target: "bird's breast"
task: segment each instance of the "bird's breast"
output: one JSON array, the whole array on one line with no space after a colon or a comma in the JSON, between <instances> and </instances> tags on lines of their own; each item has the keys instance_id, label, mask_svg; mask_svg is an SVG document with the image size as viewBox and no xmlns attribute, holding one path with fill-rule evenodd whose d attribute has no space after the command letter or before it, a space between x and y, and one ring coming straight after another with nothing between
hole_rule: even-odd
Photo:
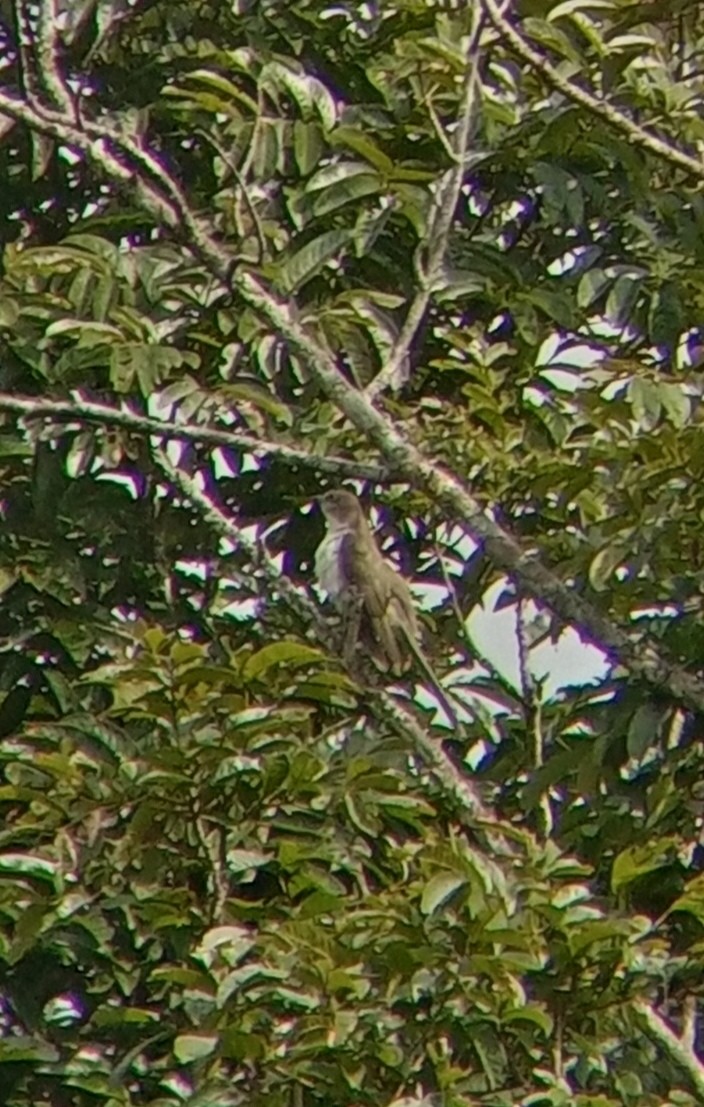
<instances>
[{"instance_id":1,"label":"bird's breast","mask_svg":"<svg viewBox=\"0 0 704 1107\"><path fill-rule=\"evenodd\" d=\"M341 546L347 536L345 532L339 532L326 535L317 549L315 559L315 572L320 587L333 599L340 597L347 589L348 583L343 572L341 552Z\"/></svg>"}]
</instances>

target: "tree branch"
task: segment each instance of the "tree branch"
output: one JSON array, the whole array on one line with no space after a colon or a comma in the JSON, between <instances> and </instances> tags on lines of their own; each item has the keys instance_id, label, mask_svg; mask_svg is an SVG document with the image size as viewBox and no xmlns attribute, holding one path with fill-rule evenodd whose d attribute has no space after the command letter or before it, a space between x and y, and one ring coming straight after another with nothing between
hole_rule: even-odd
<instances>
[{"instance_id":1,"label":"tree branch","mask_svg":"<svg viewBox=\"0 0 704 1107\"><path fill-rule=\"evenodd\" d=\"M392 471L425 491L449 510L452 518L462 522L470 535L481 542L494 563L521 582L522 587L566 622L575 626L587 640L607 653L613 663L619 662L635 676L700 711L704 710L704 682L670 661L651 641L633 638L600 613L540 562L536 552L523 550L515 538L491 519L458 479L405 439L392 423L360 392L346 381L329 355L299 324L289 303L276 300L254 275L244 272L237 276L237 286L246 300L269 319L277 333L284 335L306 360L309 370L328 396L350 420L352 424L375 444L387 460Z\"/></svg>"},{"instance_id":2,"label":"tree branch","mask_svg":"<svg viewBox=\"0 0 704 1107\"><path fill-rule=\"evenodd\" d=\"M72 95L66 83L61 68L58 31L59 25L59 9L57 0L41 0L39 5L37 42L35 49L42 79L56 106L68 116L75 115L75 107Z\"/></svg>"},{"instance_id":3,"label":"tree branch","mask_svg":"<svg viewBox=\"0 0 704 1107\"><path fill-rule=\"evenodd\" d=\"M82 399L59 401L0 393L0 411L14 412L32 418L49 417L59 419L71 419L106 426L119 426L141 435L151 435L228 449L243 450L256 456L277 458L293 466L304 466L318 472L344 478L382 482L388 479L388 471L377 465L360 463L337 456L317 456L303 449L241 432L157 419Z\"/></svg>"},{"instance_id":4,"label":"tree branch","mask_svg":"<svg viewBox=\"0 0 704 1107\"><path fill-rule=\"evenodd\" d=\"M580 105L626 136L631 143L644 149L700 180L704 180L704 163L673 146L636 123L610 104L582 88L561 74L556 67L534 48L504 16L495 0L483 0L484 8L489 19L501 37L519 57L540 73L554 88L570 100Z\"/></svg>"},{"instance_id":5,"label":"tree branch","mask_svg":"<svg viewBox=\"0 0 704 1107\"><path fill-rule=\"evenodd\" d=\"M14 25L19 63L20 86L23 90L29 104L39 111L41 103L41 92L36 67L33 47L34 43L34 37L27 0L14 0L13 7Z\"/></svg>"},{"instance_id":6,"label":"tree branch","mask_svg":"<svg viewBox=\"0 0 704 1107\"><path fill-rule=\"evenodd\" d=\"M360 392L346 381L331 356L299 323L292 303L278 300L256 275L241 267L233 271L234 257L219 241L207 221L193 213L180 186L150 151L141 148L110 129L107 143L97 124L91 124L91 134L101 134L96 140L55 113L38 113L16 96L0 92L0 111L84 151L103 171L137 189L140 202L158 221L185 231L191 248L218 279L232 284L246 302L270 321L273 327L303 356L315 381L357 429L380 449L393 474L403 477L445 506L454 518L463 523L470 534L482 542L495 564L518 579L522 587L566 622L575 626L587 640L608 654L612 662L619 662L634 676L699 711L704 711L704 682L670 661L652 641L632 637L595 609L541 563L535 550L524 551L514 537L488 517L460 480L408 442L385 416ZM704 167L687 158L688 169L704 177ZM491 8L492 18L502 18L492 0L484 0Z\"/></svg>"},{"instance_id":7,"label":"tree branch","mask_svg":"<svg viewBox=\"0 0 704 1107\"><path fill-rule=\"evenodd\" d=\"M684 1041L676 1036L664 1020L651 1005L642 1000L634 1002L634 1010L637 1018L651 1038L655 1040L678 1066L688 1075L700 1099L704 1099L704 1065L699 1059L693 1049Z\"/></svg>"}]
</instances>

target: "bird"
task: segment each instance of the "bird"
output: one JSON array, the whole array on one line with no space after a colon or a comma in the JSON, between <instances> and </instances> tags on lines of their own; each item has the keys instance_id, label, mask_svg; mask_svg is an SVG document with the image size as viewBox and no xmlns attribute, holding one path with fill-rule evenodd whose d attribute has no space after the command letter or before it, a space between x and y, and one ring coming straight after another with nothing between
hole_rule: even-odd
<instances>
[{"instance_id":1,"label":"bird","mask_svg":"<svg viewBox=\"0 0 704 1107\"><path fill-rule=\"evenodd\" d=\"M319 500L327 525L327 533L317 550L315 561L316 576L321 587L331 598L342 606L357 602L360 609L360 632L363 638L369 638L374 658L379 667L399 675L409 667L411 652L407 641L419 639L419 627L411 592L405 579L385 560L378 547L359 500L355 494L345 489L326 492Z\"/></svg>"},{"instance_id":2,"label":"bird","mask_svg":"<svg viewBox=\"0 0 704 1107\"><path fill-rule=\"evenodd\" d=\"M412 594L405 578L382 555L358 497L348 489L334 489L321 495L318 500L326 522L326 533L316 552L315 571L319 586L342 610L347 619L344 654L351 662L359 645L368 648L377 667L399 677L410 668L415 658L434 688L443 707L453 723L457 726L457 717L420 647L420 626Z\"/></svg>"}]
</instances>

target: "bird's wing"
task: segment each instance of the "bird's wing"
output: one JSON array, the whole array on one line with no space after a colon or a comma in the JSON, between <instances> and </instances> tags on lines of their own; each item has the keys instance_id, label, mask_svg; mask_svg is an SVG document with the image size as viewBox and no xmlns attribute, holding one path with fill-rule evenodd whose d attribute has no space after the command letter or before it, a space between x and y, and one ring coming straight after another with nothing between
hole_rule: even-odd
<instances>
[{"instance_id":1,"label":"bird's wing","mask_svg":"<svg viewBox=\"0 0 704 1107\"><path fill-rule=\"evenodd\" d=\"M409 640L417 637L418 629L415 611L409 588L404 578L394 569L380 558L364 587L365 609L369 619L373 636L378 644L381 664L398 674L404 671L410 658Z\"/></svg>"},{"instance_id":2,"label":"bird's wing","mask_svg":"<svg viewBox=\"0 0 704 1107\"><path fill-rule=\"evenodd\" d=\"M404 578L388 564L375 546L370 548L367 543L360 544L353 533L341 537L338 549L340 575L347 583L349 592L355 592L361 600L363 621L362 632L366 629L366 637L371 639L370 646L375 659L379 665L398 674L404 671L410 658L409 638L415 640L418 636L418 623L410 590Z\"/></svg>"},{"instance_id":3,"label":"bird's wing","mask_svg":"<svg viewBox=\"0 0 704 1107\"><path fill-rule=\"evenodd\" d=\"M388 586L390 594L387 603L387 617L397 626L401 627L415 642L419 637L419 626L414 601L408 584L405 578L388 566L384 566L389 576Z\"/></svg>"},{"instance_id":4,"label":"bird's wing","mask_svg":"<svg viewBox=\"0 0 704 1107\"><path fill-rule=\"evenodd\" d=\"M337 553L340 580L344 582L347 589L359 589L361 584L355 554L356 543L354 534L350 532L345 532L338 538Z\"/></svg>"}]
</instances>

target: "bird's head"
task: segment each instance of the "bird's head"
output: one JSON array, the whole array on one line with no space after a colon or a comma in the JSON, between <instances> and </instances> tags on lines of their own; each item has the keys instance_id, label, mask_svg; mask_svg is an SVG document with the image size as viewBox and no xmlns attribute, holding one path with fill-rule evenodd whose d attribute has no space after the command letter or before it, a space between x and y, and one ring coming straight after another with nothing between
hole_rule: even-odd
<instances>
[{"instance_id":1,"label":"bird's head","mask_svg":"<svg viewBox=\"0 0 704 1107\"><path fill-rule=\"evenodd\" d=\"M327 520L338 527L355 525L364 518L361 505L356 495L344 489L330 490L319 497L320 506Z\"/></svg>"}]
</instances>

